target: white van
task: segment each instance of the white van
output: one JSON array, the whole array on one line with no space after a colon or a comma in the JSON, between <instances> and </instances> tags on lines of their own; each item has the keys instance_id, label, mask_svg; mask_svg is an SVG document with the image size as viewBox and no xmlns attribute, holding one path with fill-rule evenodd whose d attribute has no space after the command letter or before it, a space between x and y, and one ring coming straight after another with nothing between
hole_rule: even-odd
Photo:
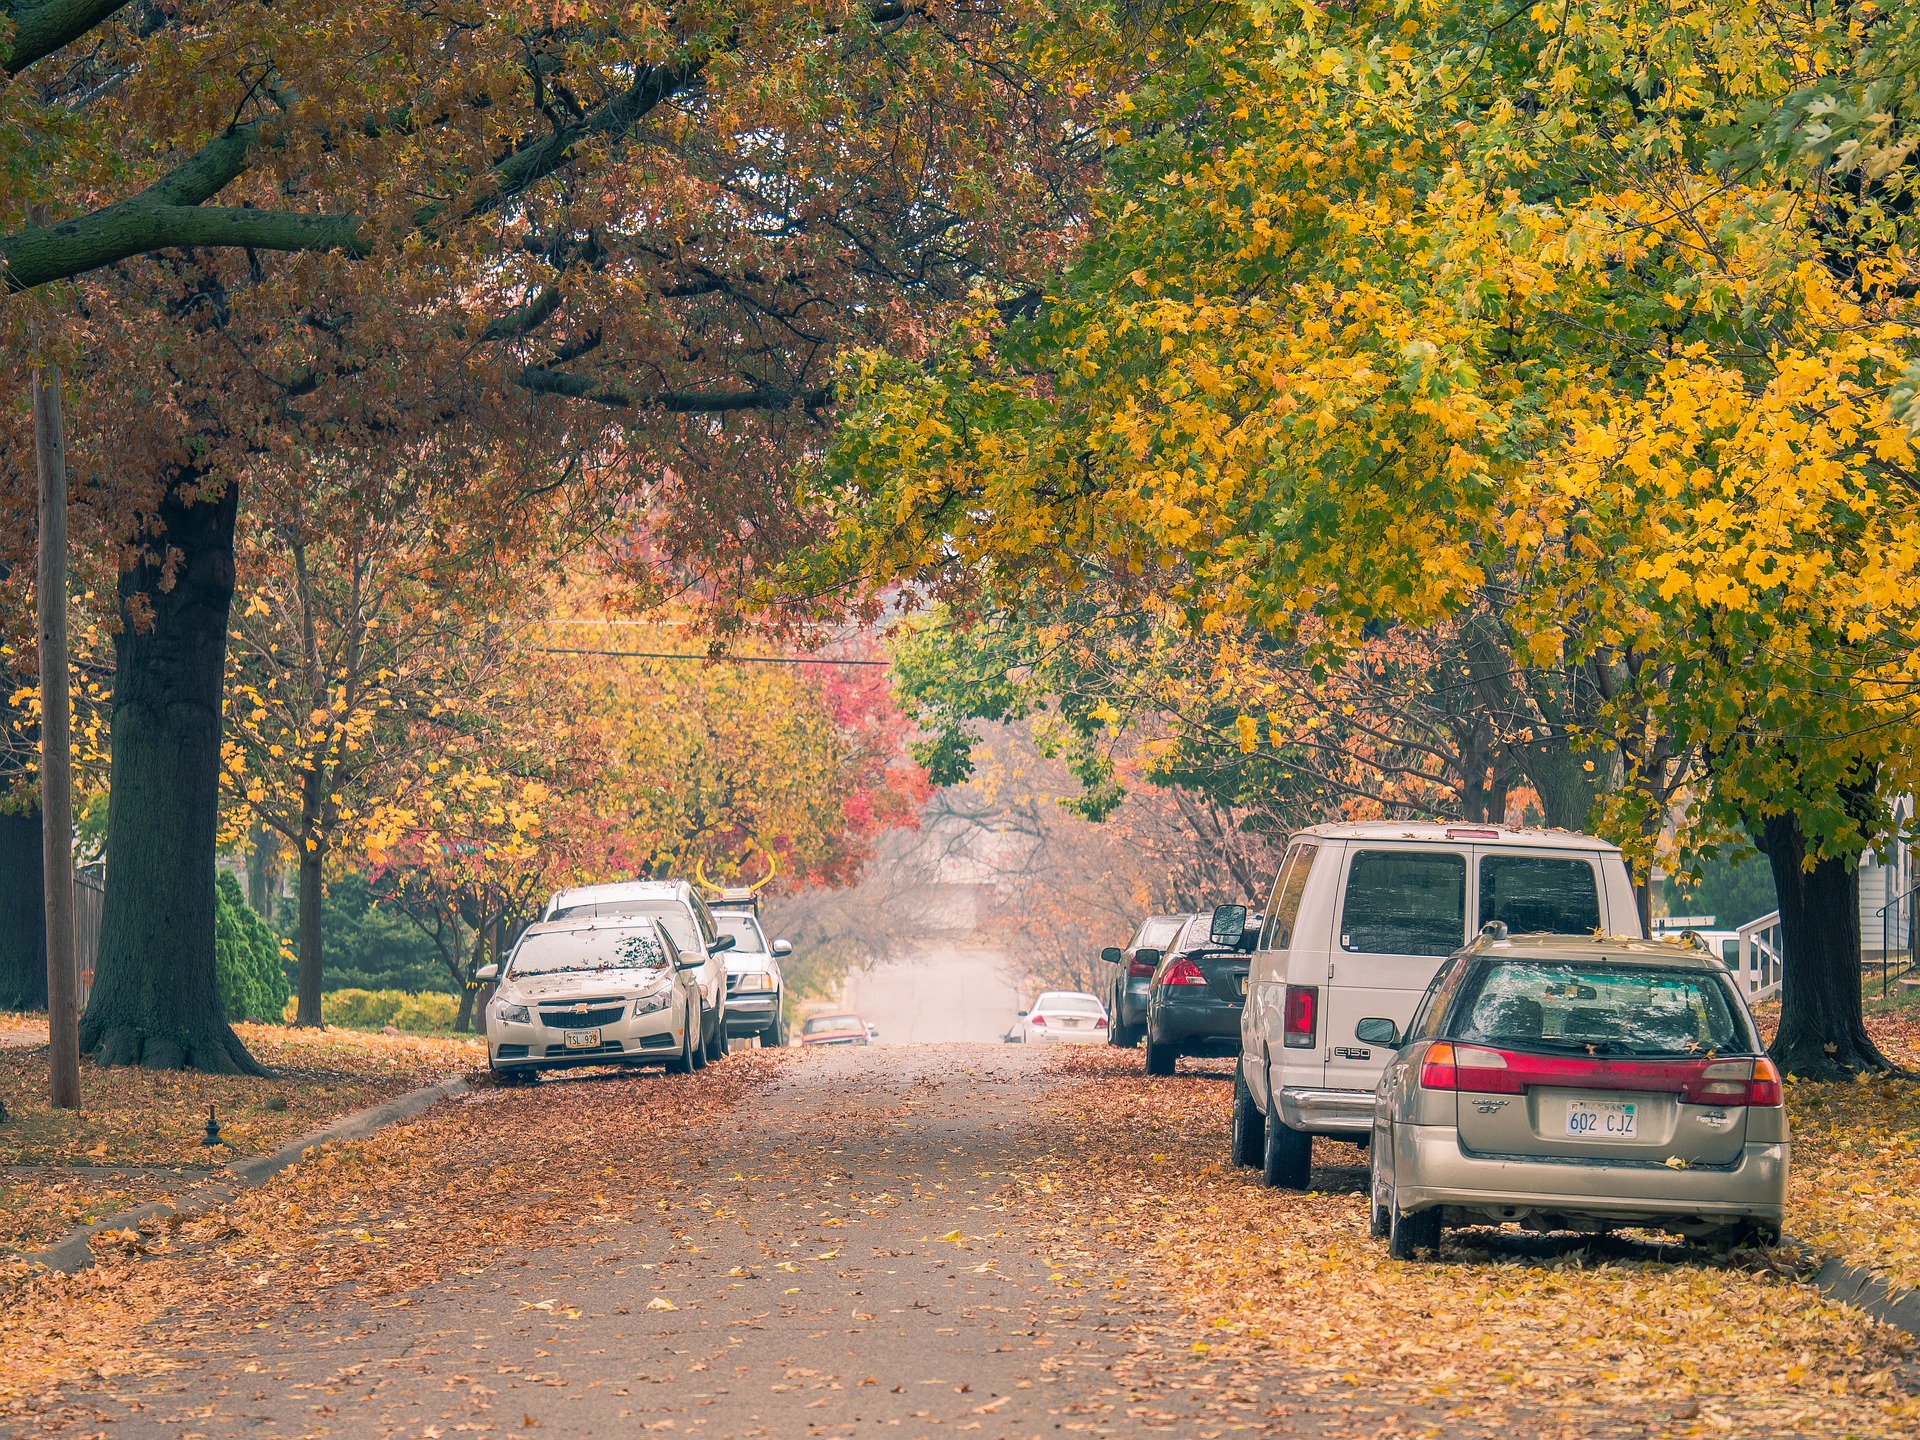
<instances>
[{"instance_id":1,"label":"white van","mask_svg":"<svg viewBox=\"0 0 1920 1440\"><path fill-rule=\"evenodd\" d=\"M1275 884L1248 977L1235 1090L1233 1158L1239 1164L1260 1165L1267 1184L1306 1189L1314 1134L1364 1141L1372 1131L1376 1083L1394 1051L1355 1034L1361 1020L1389 1020L1404 1035L1419 1000L1443 960L1493 921L1513 932L1642 936L1632 883L1618 847L1596 838L1563 831L1429 823L1367 822L1315 826L1292 837Z\"/></svg>"}]
</instances>

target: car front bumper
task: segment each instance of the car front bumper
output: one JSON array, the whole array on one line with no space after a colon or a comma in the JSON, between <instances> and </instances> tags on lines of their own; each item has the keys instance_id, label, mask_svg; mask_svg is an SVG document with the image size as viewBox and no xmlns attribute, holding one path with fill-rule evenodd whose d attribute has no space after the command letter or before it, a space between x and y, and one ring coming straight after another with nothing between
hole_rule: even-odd
<instances>
[{"instance_id":1,"label":"car front bumper","mask_svg":"<svg viewBox=\"0 0 1920 1440\"><path fill-rule=\"evenodd\" d=\"M549 1069L611 1064L662 1063L677 1057L683 1049L674 1027L678 1006L671 1002L662 1009L633 1015L631 1001L621 1004L621 1019L595 1026L601 1039L597 1048L575 1048L567 1046L567 1035L581 1032L540 1022L537 1005L533 1023L505 1022L489 1015L487 1039L490 1063L494 1069Z\"/></svg>"},{"instance_id":2,"label":"car front bumper","mask_svg":"<svg viewBox=\"0 0 1920 1440\"><path fill-rule=\"evenodd\" d=\"M779 1013L780 997L779 992L732 992L727 996L726 1011L726 1022L729 1035L757 1035L772 1027Z\"/></svg>"},{"instance_id":3,"label":"car front bumper","mask_svg":"<svg viewBox=\"0 0 1920 1440\"><path fill-rule=\"evenodd\" d=\"M1554 1228L1664 1221L1715 1223L1751 1219L1779 1225L1784 1219L1790 1143L1749 1143L1729 1166L1674 1168L1662 1164L1601 1161L1552 1161L1479 1155L1462 1149L1454 1126L1396 1125L1393 1171L1395 1192L1402 1210L1411 1212L1439 1205L1470 1211L1474 1217L1496 1221L1536 1219Z\"/></svg>"}]
</instances>

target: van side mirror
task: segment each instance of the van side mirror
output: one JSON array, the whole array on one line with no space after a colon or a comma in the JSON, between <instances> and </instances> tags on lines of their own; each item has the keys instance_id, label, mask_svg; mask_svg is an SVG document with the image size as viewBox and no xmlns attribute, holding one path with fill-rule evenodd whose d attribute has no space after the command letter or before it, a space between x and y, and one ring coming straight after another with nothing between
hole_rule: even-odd
<instances>
[{"instance_id":1,"label":"van side mirror","mask_svg":"<svg viewBox=\"0 0 1920 1440\"><path fill-rule=\"evenodd\" d=\"M1119 947L1113 946L1106 946L1100 952L1100 959L1107 963L1117 964L1123 960L1123 953Z\"/></svg>"},{"instance_id":2,"label":"van side mirror","mask_svg":"<svg viewBox=\"0 0 1920 1440\"><path fill-rule=\"evenodd\" d=\"M499 976L499 965L490 963L482 966L475 973L475 979L483 982L494 981Z\"/></svg>"},{"instance_id":3,"label":"van side mirror","mask_svg":"<svg viewBox=\"0 0 1920 1440\"><path fill-rule=\"evenodd\" d=\"M1239 904L1217 905L1212 913L1209 938L1212 944L1228 947L1237 947L1246 928L1247 906Z\"/></svg>"},{"instance_id":4,"label":"van side mirror","mask_svg":"<svg viewBox=\"0 0 1920 1440\"><path fill-rule=\"evenodd\" d=\"M1397 1048L1402 1038L1397 1024L1389 1018L1371 1017L1358 1020L1354 1032L1355 1038L1363 1044L1380 1046L1384 1048Z\"/></svg>"},{"instance_id":5,"label":"van side mirror","mask_svg":"<svg viewBox=\"0 0 1920 1440\"><path fill-rule=\"evenodd\" d=\"M771 952L775 957L785 957L791 955L793 948L789 940L781 938L772 941Z\"/></svg>"}]
</instances>

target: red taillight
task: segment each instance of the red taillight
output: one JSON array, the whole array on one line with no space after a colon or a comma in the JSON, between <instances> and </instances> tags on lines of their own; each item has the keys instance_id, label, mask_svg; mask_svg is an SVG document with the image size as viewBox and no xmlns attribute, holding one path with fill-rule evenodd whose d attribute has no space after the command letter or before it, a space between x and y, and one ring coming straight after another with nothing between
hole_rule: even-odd
<instances>
[{"instance_id":1,"label":"red taillight","mask_svg":"<svg viewBox=\"0 0 1920 1440\"><path fill-rule=\"evenodd\" d=\"M1732 1107L1781 1105L1783 1099L1778 1070L1771 1060L1619 1060L1598 1056L1545 1056L1442 1042L1430 1046L1422 1066L1422 1087L1494 1094L1524 1095L1531 1086L1672 1093L1684 1104Z\"/></svg>"},{"instance_id":2,"label":"red taillight","mask_svg":"<svg viewBox=\"0 0 1920 1440\"><path fill-rule=\"evenodd\" d=\"M1036 1013L1030 1017L1032 1025L1041 1026L1045 1026L1045 1022L1044 1016Z\"/></svg>"},{"instance_id":3,"label":"red taillight","mask_svg":"<svg viewBox=\"0 0 1920 1440\"><path fill-rule=\"evenodd\" d=\"M1182 958L1175 961L1162 976L1161 983L1168 985L1203 985L1207 983L1204 975L1190 959Z\"/></svg>"},{"instance_id":4,"label":"red taillight","mask_svg":"<svg viewBox=\"0 0 1920 1440\"><path fill-rule=\"evenodd\" d=\"M1104 1015L1097 1018L1095 1024L1095 1029L1100 1030L1104 1030L1109 1028L1108 1018Z\"/></svg>"},{"instance_id":5,"label":"red taillight","mask_svg":"<svg viewBox=\"0 0 1920 1440\"><path fill-rule=\"evenodd\" d=\"M1285 991L1283 1005L1283 1045L1288 1048L1311 1048L1315 1043L1317 1024L1317 987L1309 987L1288 985Z\"/></svg>"}]
</instances>

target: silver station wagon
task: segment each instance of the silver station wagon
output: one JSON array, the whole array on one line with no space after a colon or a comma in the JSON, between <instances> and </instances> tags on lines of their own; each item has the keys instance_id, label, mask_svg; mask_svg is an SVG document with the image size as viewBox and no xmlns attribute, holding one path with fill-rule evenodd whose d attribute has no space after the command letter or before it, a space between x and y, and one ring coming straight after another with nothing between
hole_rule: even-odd
<instances>
[{"instance_id":1,"label":"silver station wagon","mask_svg":"<svg viewBox=\"0 0 1920 1440\"><path fill-rule=\"evenodd\" d=\"M1784 1213L1791 1140L1779 1071L1762 1050L1749 1013L1722 963L1702 950L1646 940L1505 934L1497 925L1441 967L1403 1037L1388 1017L1362 1020L1363 1041L1399 1047L1378 1086L1371 1149L1372 1230L1402 1260L1438 1248L1443 1224L1519 1224L1533 1229L1599 1231L1644 1225L1700 1240L1777 1243Z\"/></svg>"}]
</instances>

